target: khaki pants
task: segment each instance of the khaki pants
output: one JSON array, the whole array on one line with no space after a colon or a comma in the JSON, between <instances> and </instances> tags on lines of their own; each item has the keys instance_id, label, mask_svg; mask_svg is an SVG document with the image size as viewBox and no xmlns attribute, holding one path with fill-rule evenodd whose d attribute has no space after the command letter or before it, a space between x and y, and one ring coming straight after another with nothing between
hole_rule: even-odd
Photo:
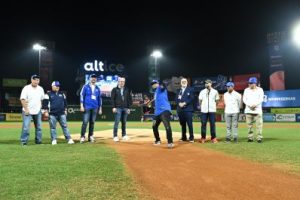
<instances>
[{"instance_id":1,"label":"khaki pants","mask_svg":"<svg viewBox=\"0 0 300 200\"><path fill-rule=\"evenodd\" d=\"M263 138L262 133L263 121L262 114L246 114L246 121L248 128L248 139L254 140L253 126L256 121L256 129L257 135L256 139L259 140L261 140Z\"/></svg>"}]
</instances>

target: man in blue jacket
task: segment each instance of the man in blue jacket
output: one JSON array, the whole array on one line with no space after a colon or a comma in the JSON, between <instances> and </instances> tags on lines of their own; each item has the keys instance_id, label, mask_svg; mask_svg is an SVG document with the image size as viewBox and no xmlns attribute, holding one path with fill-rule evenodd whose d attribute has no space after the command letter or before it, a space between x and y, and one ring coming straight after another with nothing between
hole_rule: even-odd
<instances>
[{"instance_id":1,"label":"man in blue jacket","mask_svg":"<svg viewBox=\"0 0 300 200\"><path fill-rule=\"evenodd\" d=\"M50 132L52 141L52 145L56 145L57 143L57 136L56 127L57 121L58 121L63 131L65 138L68 142L68 144L74 144L74 142L71 137L70 134L69 130L67 126L67 121L66 117L67 113L67 104L66 97L64 93L60 91L60 83L57 81L53 81L51 87L52 85L52 91L48 91L44 98L43 103L43 109L46 117L49 117Z\"/></svg>"},{"instance_id":2,"label":"man in blue jacket","mask_svg":"<svg viewBox=\"0 0 300 200\"><path fill-rule=\"evenodd\" d=\"M100 89L96 84L97 80L97 76L95 74L91 74L93 75L90 75L90 81L88 84L84 85L81 91L80 96L80 111L84 113L83 116L83 121L81 131L81 136L80 143L84 143L85 139L85 134L87 126L88 122L89 124L89 128L88 141L91 142L95 142L94 135L93 137L94 131L94 126L97 114L97 113L102 114L102 104L101 93Z\"/></svg>"},{"instance_id":3,"label":"man in blue jacket","mask_svg":"<svg viewBox=\"0 0 300 200\"><path fill-rule=\"evenodd\" d=\"M182 78L181 81L181 88L177 93L176 98L177 108L177 112L179 119L181 127L182 136L180 140L181 141L187 141L186 130L186 124L188 125L189 133L190 136L189 139L190 142L194 142L193 125L193 118L192 120L193 114L193 107L194 93L192 88L188 86L188 82L186 78Z\"/></svg>"},{"instance_id":4,"label":"man in blue jacket","mask_svg":"<svg viewBox=\"0 0 300 200\"><path fill-rule=\"evenodd\" d=\"M157 80L153 80L151 83L152 88L156 91L154 96L155 102L155 114L154 112L155 117L153 123L153 130L155 138L154 146L155 145L160 145L161 143L158 128L161 122L163 122L164 126L165 126L168 143L168 148L172 148L174 146L173 142L171 126L170 127L171 113L171 107L168 98L166 87L163 83L161 86Z\"/></svg>"}]
</instances>

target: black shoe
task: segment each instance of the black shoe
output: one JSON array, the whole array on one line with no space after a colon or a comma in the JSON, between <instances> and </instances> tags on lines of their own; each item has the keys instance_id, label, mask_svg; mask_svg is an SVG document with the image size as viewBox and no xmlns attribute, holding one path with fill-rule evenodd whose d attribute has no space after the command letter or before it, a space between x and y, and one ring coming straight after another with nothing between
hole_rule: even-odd
<instances>
[{"instance_id":1,"label":"black shoe","mask_svg":"<svg viewBox=\"0 0 300 200\"><path fill-rule=\"evenodd\" d=\"M179 140L179 141L183 141L184 142L188 140L186 138L182 138L180 139Z\"/></svg>"},{"instance_id":2,"label":"black shoe","mask_svg":"<svg viewBox=\"0 0 300 200\"><path fill-rule=\"evenodd\" d=\"M40 140L39 142L35 142L35 144L42 144L42 142Z\"/></svg>"},{"instance_id":3,"label":"black shoe","mask_svg":"<svg viewBox=\"0 0 300 200\"><path fill-rule=\"evenodd\" d=\"M239 142L238 141L237 138L234 138L233 141L235 143Z\"/></svg>"},{"instance_id":4,"label":"black shoe","mask_svg":"<svg viewBox=\"0 0 300 200\"><path fill-rule=\"evenodd\" d=\"M232 142L231 141L231 139L230 138L226 138L225 142L228 143Z\"/></svg>"},{"instance_id":5,"label":"black shoe","mask_svg":"<svg viewBox=\"0 0 300 200\"><path fill-rule=\"evenodd\" d=\"M256 141L259 143L262 143L262 140L261 139Z\"/></svg>"},{"instance_id":6,"label":"black shoe","mask_svg":"<svg viewBox=\"0 0 300 200\"><path fill-rule=\"evenodd\" d=\"M27 145L27 143L21 143L21 146L26 147Z\"/></svg>"},{"instance_id":7,"label":"black shoe","mask_svg":"<svg viewBox=\"0 0 300 200\"><path fill-rule=\"evenodd\" d=\"M253 142L253 139L248 139L248 142Z\"/></svg>"}]
</instances>

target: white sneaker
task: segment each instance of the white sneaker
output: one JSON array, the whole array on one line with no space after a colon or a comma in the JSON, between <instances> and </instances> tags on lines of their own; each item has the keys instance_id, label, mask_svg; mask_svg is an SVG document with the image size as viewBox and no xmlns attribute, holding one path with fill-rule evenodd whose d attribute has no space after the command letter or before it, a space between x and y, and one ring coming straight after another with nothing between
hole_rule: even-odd
<instances>
[{"instance_id":1,"label":"white sneaker","mask_svg":"<svg viewBox=\"0 0 300 200\"><path fill-rule=\"evenodd\" d=\"M174 144L172 143L168 143L167 147L169 148L173 148L174 146Z\"/></svg>"},{"instance_id":2,"label":"white sneaker","mask_svg":"<svg viewBox=\"0 0 300 200\"><path fill-rule=\"evenodd\" d=\"M52 145L57 145L57 140L52 140Z\"/></svg>"},{"instance_id":3,"label":"white sneaker","mask_svg":"<svg viewBox=\"0 0 300 200\"><path fill-rule=\"evenodd\" d=\"M128 141L130 138L126 135L122 137L122 140Z\"/></svg>"},{"instance_id":4,"label":"white sneaker","mask_svg":"<svg viewBox=\"0 0 300 200\"><path fill-rule=\"evenodd\" d=\"M68 144L74 144L74 141L71 139L69 139L68 142Z\"/></svg>"},{"instance_id":5,"label":"white sneaker","mask_svg":"<svg viewBox=\"0 0 300 200\"><path fill-rule=\"evenodd\" d=\"M152 144L156 146L157 146L161 144L161 141L156 141Z\"/></svg>"},{"instance_id":6,"label":"white sneaker","mask_svg":"<svg viewBox=\"0 0 300 200\"><path fill-rule=\"evenodd\" d=\"M90 136L89 139L89 141L93 143L94 141L95 143L95 138L92 136Z\"/></svg>"},{"instance_id":7,"label":"white sneaker","mask_svg":"<svg viewBox=\"0 0 300 200\"><path fill-rule=\"evenodd\" d=\"M80 142L81 144L85 142L85 138L83 137L81 137Z\"/></svg>"},{"instance_id":8,"label":"white sneaker","mask_svg":"<svg viewBox=\"0 0 300 200\"><path fill-rule=\"evenodd\" d=\"M119 138L118 137L114 137L113 140L113 141L118 142L119 142Z\"/></svg>"}]
</instances>

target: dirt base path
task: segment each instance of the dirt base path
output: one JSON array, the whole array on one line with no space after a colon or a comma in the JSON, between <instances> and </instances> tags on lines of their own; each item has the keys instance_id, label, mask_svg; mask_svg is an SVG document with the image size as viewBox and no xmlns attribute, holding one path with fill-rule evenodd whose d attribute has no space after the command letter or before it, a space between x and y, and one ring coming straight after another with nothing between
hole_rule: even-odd
<instances>
[{"instance_id":1,"label":"dirt base path","mask_svg":"<svg viewBox=\"0 0 300 200\"><path fill-rule=\"evenodd\" d=\"M300 200L300 176L295 176L284 173L276 169L260 164L233 158L224 154L199 147L200 144L182 143L177 142L175 148L167 150L165 141L161 146L153 146L151 141L153 141L152 131L148 129L128 129L128 135L131 136L131 141L114 143L111 139L111 130L98 132L96 135L100 140L103 139L111 146L117 150L124 159L129 170L135 178L138 184L142 186L143 190L154 199L187 199L191 200L196 199L218 199L222 200L231 199L245 200L262 199L276 199L280 200L295 199ZM179 133L175 133L175 141L178 141ZM165 137L165 133L161 131L161 138Z\"/></svg>"}]
</instances>

